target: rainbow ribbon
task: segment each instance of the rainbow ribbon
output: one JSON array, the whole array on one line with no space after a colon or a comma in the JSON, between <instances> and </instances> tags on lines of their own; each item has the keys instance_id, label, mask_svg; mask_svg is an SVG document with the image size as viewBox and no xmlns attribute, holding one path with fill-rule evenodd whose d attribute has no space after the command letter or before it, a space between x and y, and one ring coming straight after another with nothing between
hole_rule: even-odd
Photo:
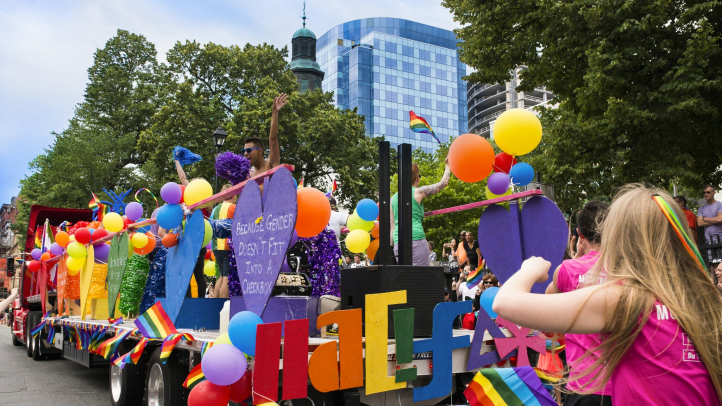
<instances>
[{"instance_id":1,"label":"rainbow ribbon","mask_svg":"<svg viewBox=\"0 0 722 406\"><path fill-rule=\"evenodd\" d=\"M156 203L157 207L159 207L158 199L155 196L149 189L145 188L140 188L135 194L135 200L139 203L143 203L138 199L138 195L141 191L145 191L149 193L154 199Z\"/></svg>"},{"instance_id":2,"label":"rainbow ribbon","mask_svg":"<svg viewBox=\"0 0 722 406\"><path fill-rule=\"evenodd\" d=\"M705 266L703 259L695 244L684 229L680 220L670 205L658 194L654 194L652 198L658 205L669 222L687 251L698 264L702 271L711 279L711 275Z\"/></svg>"}]
</instances>

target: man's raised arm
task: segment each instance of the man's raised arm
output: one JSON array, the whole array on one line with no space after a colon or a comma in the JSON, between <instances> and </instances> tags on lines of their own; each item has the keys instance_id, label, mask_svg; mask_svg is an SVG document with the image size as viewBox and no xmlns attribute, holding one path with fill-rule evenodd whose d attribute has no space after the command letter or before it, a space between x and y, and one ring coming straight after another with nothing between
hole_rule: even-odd
<instances>
[{"instance_id":1,"label":"man's raised arm","mask_svg":"<svg viewBox=\"0 0 722 406\"><path fill-rule=\"evenodd\" d=\"M269 136L269 146L270 152L268 160L270 165L268 169L278 166L280 163L280 149L277 132L278 132L278 120L279 112L282 108L282 107L288 103L287 96L284 92L274 99L272 110L271 126Z\"/></svg>"}]
</instances>

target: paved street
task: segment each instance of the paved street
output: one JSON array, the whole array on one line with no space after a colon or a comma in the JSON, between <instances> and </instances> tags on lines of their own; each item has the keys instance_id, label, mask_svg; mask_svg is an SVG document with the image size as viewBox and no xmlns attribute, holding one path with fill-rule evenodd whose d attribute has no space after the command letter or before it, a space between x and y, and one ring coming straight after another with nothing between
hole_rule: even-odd
<instances>
[{"instance_id":1,"label":"paved street","mask_svg":"<svg viewBox=\"0 0 722 406\"><path fill-rule=\"evenodd\" d=\"M74 405L106 405L110 404L108 369L104 368L88 369L71 361L63 359L56 360L34 361L26 355L24 347L14 347L11 342L10 329L4 325L0 327L0 406L20 405L24 406L31 405L57 406Z\"/></svg>"}]
</instances>

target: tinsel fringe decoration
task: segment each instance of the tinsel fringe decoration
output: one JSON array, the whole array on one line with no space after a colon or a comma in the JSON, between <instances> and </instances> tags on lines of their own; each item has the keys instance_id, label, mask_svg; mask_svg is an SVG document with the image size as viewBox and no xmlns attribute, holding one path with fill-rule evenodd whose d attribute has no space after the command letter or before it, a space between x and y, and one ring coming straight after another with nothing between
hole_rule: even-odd
<instances>
[{"instance_id":1,"label":"tinsel fringe decoration","mask_svg":"<svg viewBox=\"0 0 722 406\"><path fill-rule=\"evenodd\" d=\"M147 258L134 253L130 259L128 259L120 290L120 296L119 309L122 314L126 317L139 315L139 307L144 291L150 267L150 264Z\"/></svg>"},{"instance_id":2,"label":"tinsel fringe decoration","mask_svg":"<svg viewBox=\"0 0 722 406\"><path fill-rule=\"evenodd\" d=\"M229 296L243 296L241 284L237 271L234 246L233 243L232 238L228 239L229 258L230 270L228 279L229 291Z\"/></svg>"},{"instance_id":3,"label":"tinsel fringe decoration","mask_svg":"<svg viewBox=\"0 0 722 406\"><path fill-rule=\"evenodd\" d=\"M147 281L140 307L140 315L146 311L156 302L158 297L165 297L165 279L166 275L165 270L165 265L168 249L158 243L156 253L151 262Z\"/></svg>"},{"instance_id":4,"label":"tinsel fringe decoration","mask_svg":"<svg viewBox=\"0 0 722 406\"><path fill-rule=\"evenodd\" d=\"M298 240L303 242L306 247L306 252L311 269L308 273L311 281L313 296L330 295L340 297L340 267L339 263L342 253L336 239L334 231L327 228L316 236L308 238L299 238Z\"/></svg>"},{"instance_id":5,"label":"tinsel fringe decoration","mask_svg":"<svg viewBox=\"0 0 722 406\"><path fill-rule=\"evenodd\" d=\"M215 165L216 169L216 175L228 180L233 186L246 180L248 177L250 169L250 162L244 156L227 151L216 156L216 161Z\"/></svg>"},{"instance_id":6,"label":"tinsel fringe decoration","mask_svg":"<svg viewBox=\"0 0 722 406\"><path fill-rule=\"evenodd\" d=\"M188 149L180 146L176 146L173 152L173 159L179 161L182 166L190 165L199 161L203 159L200 155L193 153Z\"/></svg>"},{"instance_id":7,"label":"tinsel fringe decoration","mask_svg":"<svg viewBox=\"0 0 722 406\"><path fill-rule=\"evenodd\" d=\"M107 299L108 295L106 287L106 282L108 270L108 266L105 264L98 264L94 264L94 265L89 292L88 299Z\"/></svg>"},{"instance_id":8,"label":"tinsel fringe decoration","mask_svg":"<svg viewBox=\"0 0 722 406\"><path fill-rule=\"evenodd\" d=\"M67 274L66 281L65 299L72 300L76 300L80 299L80 273L73 276Z\"/></svg>"}]
</instances>

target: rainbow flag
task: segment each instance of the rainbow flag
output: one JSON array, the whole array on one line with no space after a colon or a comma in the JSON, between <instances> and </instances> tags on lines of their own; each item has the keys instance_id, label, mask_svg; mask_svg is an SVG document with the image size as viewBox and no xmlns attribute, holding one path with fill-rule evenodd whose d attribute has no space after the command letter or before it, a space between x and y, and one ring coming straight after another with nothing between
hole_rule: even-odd
<instances>
[{"instance_id":1,"label":"rainbow flag","mask_svg":"<svg viewBox=\"0 0 722 406\"><path fill-rule=\"evenodd\" d=\"M429 125L425 119L416 115L413 111L409 111L410 119L410 126L411 130L417 133L426 133L431 134L434 139L440 144L441 144L439 139Z\"/></svg>"},{"instance_id":2,"label":"rainbow flag","mask_svg":"<svg viewBox=\"0 0 722 406\"><path fill-rule=\"evenodd\" d=\"M482 280L482 274L481 270L482 268L483 267L479 266L480 267L473 271L467 276L466 285L467 288L470 289L478 285Z\"/></svg>"},{"instance_id":3,"label":"rainbow flag","mask_svg":"<svg viewBox=\"0 0 722 406\"><path fill-rule=\"evenodd\" d=\"M194 367L190 372L183 384L183 387L191 389L196 385L206 379L201 369L201 365L200 363Z\"/></svg>"},{"instance_id":4,"label":"rainbow flag","mask_svg":"<svg viewBox=\"0 0 722 406\"><path fill-rule=\"evenodd\" d=\"M108 340L101 344L96 352L96 354L103 356L106 360L111 358L116 352L122 342L129 336L138 329L128 330L123 330L123 332L117 334L112 338Z\"/></svg>"},{"instance_id":5,"label":"rainbow flag","mask_svg":"<svg viewBox=\"0 0 722 406\"><path fill-rule=\"evenodd\" d=\"M165 364L165 363L171 354L174 348L181 339L188 341L194 341L194 338L190 334L186 333L175 333L167 336L163 342L161 350L160 361Z\"/></svg>"},{"instance_id":6,"label":"rainbow flag","mask_svg":"<svg viewBox=\"0 0 722 406\"><path fill-rule=\"evenodd\" d=\"M50 316L50 312L48 311L41 320L36 327L32 330L31 331L30 336L33 337L37 336L41 331L45 325L45 320Z\"/></svg>"},{"instance_id":7,"label":"rainbow flag","mask_svg":"<svg viewBox=\"0 0 722 406\"><path fill-rule=\"evenodd\" d=\"M332 196L333 194L337 189L337 183L335 179L334 178L331 189L326 195L328 197Z\"/></svg>"},{"instance_id":8,"label":"rainbow flag","mask_svg":"<svg viewBox=\"0 0 722 406\"><path fill-rule=\"evenodd\" d=\"M214 344L214 342L210 341L206 341L202 344L201 351L201 357L204 355L207 350L211 348Z\"/></svg>"},{"instance_id":9,"label":"rainbow flag","mask_svg":"<svg viewBox=\"0 0 722 406\"><path fill-rule=\"evenodd\" d=\"M535 372L530 366L514 368L486 368L479 371L463 393L469 402L470 406L556 406L556 402L551 397Z\"/></svg>"},{"instance_id":10,"label":"rainbow flag","mask_svg":"<svg viewBox=\"0 0 722 406\"><path fill-rule=\"evenodd\" d=\"M551 374L546 373L546 372L539 368L535 367L534 371L539 378L546 381L553 383L557 383L563 376L555 376Z\"/></svg>"},{"instance_id":11,"label":"rainbow flag","mask_svg":"<svg viewBox=\"0 0 722 406\"><path fill-rule=\"evenodd\" d=\"M135 320L135 325L144 337L156 339L164 339L172 334L176 334L177 330L167 314L164 310L160 302L157 302Z\"/></svg>"},{"instance_id":12,"label":"rainbow flag","mask_svg":"<svg viewBox=\"0 0 722 406\"><path fill-rule=\"evenodd\" d=\"M142 337L138 344L127 354L124 356L118 357L114 362L114 364L119 366L122 370L126 364L131 362L136 365L141 356L144 349L148 343L149 339L145 337Z\"/></svg>"},{"instance_id":13,"label":"rainbow flag","mask_svg":"<svg viewBox=\"0 0 722 406\"><path fill-rule=\"evenodd\" d=\"M298 186L297 189L300 189L304 187L304 180L303 178L298 182Z\"/></svg>"}]
</instances>

